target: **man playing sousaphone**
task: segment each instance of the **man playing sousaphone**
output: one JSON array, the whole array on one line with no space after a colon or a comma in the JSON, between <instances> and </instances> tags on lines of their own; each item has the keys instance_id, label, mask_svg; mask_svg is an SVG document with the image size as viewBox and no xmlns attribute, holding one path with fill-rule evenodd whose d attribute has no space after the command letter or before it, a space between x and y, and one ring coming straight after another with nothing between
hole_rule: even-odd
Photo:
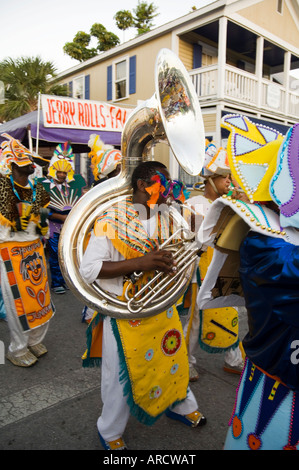
<instances>
[{"instance_id":1,"label":"man playing sousaphone","mask_svg":"<svg viewBox=\"0 0 299 470\"><path fill-rule=\"evenodd\" d=\"M206 424L206 419L198 410L197 401L188 386L189 376L187 352L180 320L175 305L160 314L140 319L116 319L96 313L88 328L88 348L84 357L84 365L102 364L101 387L103 408L97 424L102 445L106 450L125 449L125 444L122 438L130 413L145 424L152 424L165 412L170 418L180 421L189 426L196 427ZM165 166L161 162L147 161L138 165L133 172L132 177L133 196L129 196L122 202L116 203L105 213L98 218L82 261L80 272L87 284L96 281L110 294L121 298L126 287L124 283L126 277L137 271L144 272L144 276L137 284L136 289L157 270L172 274L175 267L172 252L157 249L161 243L169 234L169 216L164 199L174 193L174 185ZM184 187L176 184L176 199L184 199ZM164 208L159 210L161 203Z\"/></svg>"}]
</instances>

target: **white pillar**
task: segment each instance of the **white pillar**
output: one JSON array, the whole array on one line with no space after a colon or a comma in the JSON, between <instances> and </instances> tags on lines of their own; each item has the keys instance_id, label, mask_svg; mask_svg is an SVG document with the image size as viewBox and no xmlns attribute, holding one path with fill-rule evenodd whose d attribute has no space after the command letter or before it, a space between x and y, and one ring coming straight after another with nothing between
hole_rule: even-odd
<instances>
[{"instance_id":1,"label":"white pillar","mask_svg":"<svg viewBox=\"0 0 299 470\"><path fill-rule=\"evenodd\" d=\"M218 88L217 92L218 100L224 100L225 71L226 59L227 35L227 18L222 16L219 20L219 24L218 47Z\"/></svg>"},{"instance_id":2,"label":"white pillar","mask_svg":"<svg viewBox=\"0 0 299 470\"><path fill-rule=\"evenodd\" d=\"M262 89L263 67L263 56L264 42L264 38L262 37L258 37L256 43L256 55L255 72L255 76L256 74L258 80L257 95L256 99L257 105L257 106L260 110L262 102Z\"/></svg>"},{"instance_id":3,"label":"white pillar","mask_svg":"<svg viewBox=\"0 0 299 470\"><path fill-rule=\"evenodd\" d=\"M291 56L291 52L287 50L284 54L284 69L283 80L283 84L285 88L285 99L284 110L286 117L289 113L289 102L290 98L289 94L290 82L290 76Z\"/></svg>"}]
</instances>

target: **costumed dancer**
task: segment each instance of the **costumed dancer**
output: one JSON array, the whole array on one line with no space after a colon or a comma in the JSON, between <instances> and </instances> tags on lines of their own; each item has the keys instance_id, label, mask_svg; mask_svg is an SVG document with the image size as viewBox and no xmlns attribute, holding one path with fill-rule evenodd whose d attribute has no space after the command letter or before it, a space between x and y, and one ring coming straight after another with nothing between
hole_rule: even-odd
<instances>
[{"instance_id":1,"label":"costumed dancer","mask_svg":"<svg viewBox=\"0 0 299 470\"><path fill-rule=\"evenodd\" d=\"M105 144L100 138L98 134L91 134L89 140L88 145L91 149L89 156L91 160L91 168L93 173L94 179L94 186L112 177L117 176L121 169L121 165L120 165L122 157L121 152L110 145Z\"/></svg>"},{"instance_id":2,"label":"costumed dancer","mask_svg":"<svg viewBox=\"0 0 299 470\"><path fill-rule=\"evenodd\" d=\"M42 342L47 332L50 320L54 314L54 310L51 300L47 272L46 261L41 237L45 235L48 229L44 212L49 202L49 196L40 183L31 182L29 178L34 172L33 158L37 158L18 141L7 134L1 134L7 139L1 143L2 151L1 172L4 176L0 178L0 262L1 288L10 335L10 344L8 348L7 357L14 365L24 367L30 366L37 362L38 358L48 351Z\"/></svg>"},{"instance_id":3,"label":"costumed dancer","mask_svg":"<svg viewBox=\"0 0 299 470\"><path fill-rule=\"evenodd\" d=\"M121 152L110 145L106 145L97 134L91 134L87 145L92 149L88 156L91 158L91 167L94 178L94 182L92 187L104 181L117 175L121 169L121 161L122 157ZM82 322L90 323L94 310L89 307L85 306L82 311Z\"/></svg>"},{"instance_id":4,"label":"costumed dancer","mask_svg":"<svg viewBox=\"0 0 299 470\"><path fill-rule=\"evenodd\" d=\"M196 400L192 392L188 387L189 380L188 359L181 323L175 305L166 311L151 317L131 320L123 319L116 319L96 314L87 329L87 350L82 363L86 366L98 363L101 355L101 389L103 405L102 412L97 422L98 430L102 444L106 450L125 449L123 435L131 412L141 423L152 424L165 412L170 418L180 421L189 426L197 427L206 423L205 417L199 412ZM101 287L113 295L123 297L126 286L124 282L126 277L136 270L145 272L143 278L137 281L136 289L157 269L166 272L172 272L173 264L172 254L166 250L154 250L164 240L168 238L170 229L169 216L163 195L170 193L173 186L166 167L158 162L151 161L142 163L135 168L132 177L133 196L129 196L125 201L114 205L96 221L95 226L83 258L80 271L83 278L89 283L99 280ZM160 203L163 203L164 211L157 211ZM179 192L183 193L184 189L182 183Z\"/></svg>"},{"instance_id":5,"label":"costumed dancer","mask_svg":"<svg viewBox=\"0 0 299 470\"><path fill-rule=\"evenodd\" d=\"M196 359L194 354L199 345L204 350L210 353L220 353L225 352L223 369L227 372L240 374L244 365L242 353L239 346L238 323L238 311L236 307L224 306L222 297L220 302L211 301L211 285L210 278L212 274L211 263L214 255L212 247L208 247L200 256L198 269L194 277L192 285L194 292L186 323L184 329L189 355L190 381L196 381L199 377L196 367ZM204 181L204 187L203 194L188 199L187 204L192 206L201 219L196 221L197 228L207 214L213 201L225 194L228 194L236 190L232 184L230 167L228 166L226 149L221 148L217 149L213 142L206 142L206 151L204 165L200 175ZM216 263L214 259L212 266Z\"/></svg>"},{"instance_id":6,"label":"costumed dancer","mask_svg":"<svg viewBox=\"0 0 299 470\"><path fill-rule=\"evenodd\" d=\"M48 178L39 179L50 196L50 203L49 207L50 211L48 215L49 223L49 235L48 239L49 253L49 262L51 277L51 288L57 294L64 294L66 290L66 285L60 269L58 258L58 246L61 229L64 222L69 212L81 196L84 188L86 187L86 183L81 174L74 174L74 156L71 145L67 142L63 144L59 144L56 148L49 164L48 173Z\"/></svg>"},{"instance_id":7,"label":"costumed dancer","mask_svg":"<svg viewBox=\"0 0 299 470\"><path fill-rule=\"evenodd\" d=\"M284 138L275 130L261 124L254 124L248 118L238 115L229 115L222 119L222 126L229 130L228 149L229 162L234 176L249 198L250 204L226 198L215 202L208 215L199 238L200 242L219 245L225 250L238 250L240 258L239 273L247 310L249 331L242 342L246 355L246 364L240 381L225 443L225 450L294 450L299 448L299 404L298 400L299 382L298 349L299 327L298 319L299 293L298 287L299 279L299 201L298 194L299 124L292 126Z\"/></svg>"}]
</instances>

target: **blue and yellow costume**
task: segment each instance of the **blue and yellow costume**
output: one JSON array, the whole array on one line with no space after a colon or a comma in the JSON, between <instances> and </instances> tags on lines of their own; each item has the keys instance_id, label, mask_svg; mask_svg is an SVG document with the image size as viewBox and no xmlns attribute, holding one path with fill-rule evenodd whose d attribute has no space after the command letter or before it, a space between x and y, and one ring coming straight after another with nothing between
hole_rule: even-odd
<instances>
[{"instance_id":1,"label":"blue and yellow costume","mask_svg":"<svg viewBox=\"0 0 299 470\"><path fill-rule=\"evenodd\" d=\"M250 199L250 203L229 199L215 202L209 215L210 226L213 216L219 228L220 215L228 215L229 208L232 212L236 230L229 239L229 230L213 234L207 230L201 241L226 249L239 250L240 260L239 273L248 316L249 330L243 341L246 358L246 364L241 377L225 443L224 450L294 450L299 448L299 403L298 399L299 385L298 345L299 323L298 319L299 295L298 289L299 275L299 225L298 221L299 203L296 190L298 179L299 124L292 126L284 138L275 130L259 124L254 124L244 116L228 115L223 120L223 126L229 129L228 151L233 174ZM241 241L240 247L234 246L233 239Z\"/></svg>"},{"instance_id":2,"label":"blue and yellow costume","mask_svg":"<svg viewBox=\"0 0 299 470\"><path fill-rule=\"evenodd\" d=\"M71 146L67 143L57 145L49 165L48 174L48 179L39 179L50 196L49 213L49 235L48 239L49 253L49 263L51 275L51 286L54 290L59 288L63 294L65 282L60 269L58 258L58 248L60 233L64 222L60 219L55 217L55 213L66 216L70 211L82 194L82 190L86 185L84 178L79 174L74 174L74 155ZM66 179L62 184L57 181L56 173L60 171L66 173Z\"/></svg>"}]
</instances>

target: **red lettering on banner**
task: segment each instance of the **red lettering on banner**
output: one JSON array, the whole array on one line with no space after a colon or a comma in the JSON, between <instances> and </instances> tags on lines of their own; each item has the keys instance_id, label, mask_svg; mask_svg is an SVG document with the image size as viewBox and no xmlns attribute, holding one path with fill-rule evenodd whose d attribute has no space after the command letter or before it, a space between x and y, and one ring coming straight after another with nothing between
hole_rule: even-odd
<instances>
[{"instance_id":1,"label":"red lettering on banner","mask_svg":"<svg viewBox=\"0 0 299 470\"><path fill-rule=\"evenodd\" d=\"M111 127L114 128L114 118L113 113L115 109L115 107L111 106L110 109L110 119Z\"/></svg>"},{"instance_id":2,"label":"red lettering on banner","mask_svg":"<svg viewBox=\"0 0 299 470\"><path fill-rule=\"evenodd\" d=\"M74 102L70 102L70 112L73 123L74 126L75 124L74 116L75 114L75 106Z\"/></svg>"},{"instance_id":3,"label":"red lettering on banner","mask_svg":"<svg viewBox=\"0 0 299 470\"><path fill-rule=\"evenodd\" d=\"M51 100L47 99L48 107L48 109L50 113L49 115L47 112L45 113L46 121L49 125L50 124L52 123L51 103Z\"/></svg>"},{"instance_id":4,"label":"red lettering on banner","mask_svg":"<svg viewBox=\"0 0 299 470\"><path fill-rule=\"evenodd\" d=\"M86 127L89 127L90 123L89 107L87 103L85 103L84 106L84 113L85 117L84 122Z\"/></svg>"},{"instance_id":5,"label":"red lettering on banner","mask_svg":"<svg viewBox=\"0 0 299 470\"><path fill-rule=\"evenodd\" d=\"M116 114L116 128L118 128L118 125L119 123L121 128L122 126L122 122L121 117L122 119L122 114L121 109L118 109L117 113Z\"/></svg>"},{"instance_id":6,"label":"red lettering on banner","mask_svg":"<svg viewBox=\"0 0 299 470\"><path fill-rule=\"evenodd\" d=\"M69 108L67 100L62 102L63 106L64 122L65 124L70 125L71 123L71 119L69 115Z\"/></svg>"},{"instance_id":7,"label":"red lettering on banner","mask_svg":"<svg viewBox=\"0 0 299 470\"><path fill-rule=\"evenodd\" d=\"M127 111L125 110L124 109L123 116L122 126L124 126L126 119L127 115Z\"/></svg>"},{"instance_id":8,"label":"red lettering on banner","mask_svg":"<svg viewBox=\"0 0 299 470\"><path fill-rule=\"evenodd\" d=\"M78 115L79 125L84 126L84 112L83 107L81 103L78 103Z\"/></svg>"},{"instance_id":9,"label":"red lettering on banner","mask_svg":"<svg viewBox=\"0 0 299 470\"><path fill-rule=\"evenodd\" d=\"M104 106L102 105L99 106L100 110L100 114L102 118L103 122L102 127L106 127L106 120L104 115L102 111L103 111Z\"/></svg>"},{"instance_id":10,"label":"red lettering on banner","mask_svg":"<svg viewBox=\"0 0 299 470\"><path fill-rule=\"evenodd\" d=\"M64 120L63 121L62 110L62 104L60 100L57 100L56 103L58 114L58 123L61 124Z\"/></svg>"},{"instance_id":11,"label":"red lettering on banner","mask_svg":"<svg viewBox=\"0 0 299 470\"><path fill-rule=\"evenodd\" d=\"M99 127L98 116L97 111L97 107L94 103L93 108L94 106L94 112L96 124L95 127L99 128L100 126Z\"/></svg>"},{"instance_id":12,"label":"red lettering on banner","mask_svg":"<svg viewBox=\"0 0 299 470\"><path fill-rule=\"evenodd\" d=\"M62 97L44 97L42 102L44 121L44 126L55 127L63 127L93 129L99 129L117 131L121 131L125 123L128 114L128 110L111 105L89 101L70 99Z\"/></svg>"},{"instance_id":13,"label":"red lettering on banner","mask_svg":"<svg viewBox=\"0 0 299 470\"><path fill-rule=\"evenodd\" d=\"M51 121L55 124L59 124L58 123L55 119L55 114L57 113L56 108L55 110L53 105L53 121ZM54 98L52 101L51 99L51 106L53 102L54 104L55 102Z\"/></svg>"},{"instance_id":14,"label":"red lettering on banner","mask_svg":"<svg viewBox=\"0 0 299 470\"><path fill-rule=\"evenodd\" d=\"M93 119L93 113L92 104L89 104L90 119L90 123L91 127L95 127L95 125Z\"/></svg>"}]
</instances>

